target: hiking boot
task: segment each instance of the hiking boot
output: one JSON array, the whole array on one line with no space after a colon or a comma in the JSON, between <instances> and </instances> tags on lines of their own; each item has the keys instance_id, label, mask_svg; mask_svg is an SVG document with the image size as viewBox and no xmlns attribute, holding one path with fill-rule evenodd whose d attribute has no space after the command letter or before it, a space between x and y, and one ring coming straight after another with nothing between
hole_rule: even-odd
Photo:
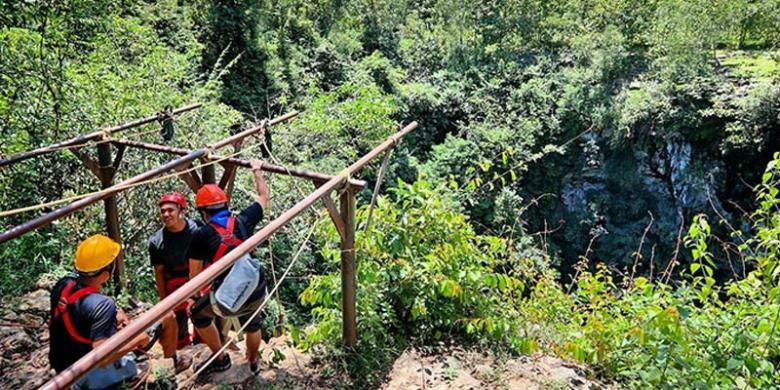
<instances>
[{"instance_id":1,"label":"hiking boot","mask_svg":"<svg viewBox=\"0 0 780 390\"><path fill-rule=\"evenodd\" d=\"M176 355L176 358L174 366L175 374L177 374L187 369L192 365L193 361L192 357L188 354L181 353Z\"/></svg>"},{"instance_id":2,"label":"hiking boot","mask_svg":"<svg viewBox=\"0 0 780 390\"><path fill-rule=\"evenodd\" d=\"M224 353L221 358L215 359L199 374L203 376L213 373L222 372L227 370L231 368L232 364L230 357L227 353ZM194 366L194 371L198 372L208 360L208 358L202 362Z\"/></svg>"}]
</instances>

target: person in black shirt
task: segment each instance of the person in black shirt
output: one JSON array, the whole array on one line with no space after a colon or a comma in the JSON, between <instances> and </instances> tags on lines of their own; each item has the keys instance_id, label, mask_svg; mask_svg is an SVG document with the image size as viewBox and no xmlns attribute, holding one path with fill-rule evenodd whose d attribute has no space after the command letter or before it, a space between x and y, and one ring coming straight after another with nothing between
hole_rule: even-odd
<instances>
[{"instance_id":1,"label":"person in black shirt","mask_svg":"<svg viewBox=\"0 0 780 390\"><path fill-rule=\"evenodd\" d=\"M153 234L149 240L149 250L150 260L155 273L155 279L159 296L161 300L174 291L189 280L188 252L192 236L197 227L196 223L186 217L186 198L180 193L174 192L164 194L159 201L160 216L164 226ZM176 350L192 343L188 327L187 302L174 309L172 313L164 317L162 321L162 334L160 338L160 343L163 348L164 357L173 359L175 373L181 372L191 365L191 358L186 353L178 354Z\"/></svg>"},{"instance_id":2,"label":"person in black shirt","mask_svg":"<svg viewBox=\"0 0 780 390\"><path fill-rule=\"evenodd\" d=\"M236 216L227 208L227 196L218 186L211 184L205 185L197 192L196 205L206 223L195 231L189 253L190 278L194 277L211 264L218 260L244 240L251 236L263 216L263 210L267 208L270 198L270 193L261 173L262 162L254 160L251 164L256 186L257 200ZM215 354L222 346L218 331L214 324L214 319L217 315L207 294L202 290L202 295L192 304L192 319L198 333ZM259 372L258 351L261 340L260 323L262 319L258 314L246 327L247 360L253 373ZM266 284L261 271L259 285L238 312L239 320L243 325L260 305L266 293ZM228 370L231 365L229 355L224 354L213 361L204 373ZM211 289L217 289L227 271L212 283Z\"/></svg>"},{"instance_id":3,"label":"person in black shirt","mask_svg":"<svg viewBox=\"0 0 780 390\"><path fill-rule=\"evenodd\" d=\"M111 277L115 259L120 253L120 245L106 236L94 235L83 241L77 249L74 264L78 274L65 276L56 283L51 294L50 346L49 357L50 364L56 372L60 373L116 333L118 328L125 326L128 320L124 312L117 308L111 298L100 293L100 289ZM150 341L147 333L142 333L120 348L102 362L101 366L92 370L74 385L74 388L101 388L113 386L137 375L137 370L133 355L127 353L144 346Z\"/></svg>"}]
</instances>

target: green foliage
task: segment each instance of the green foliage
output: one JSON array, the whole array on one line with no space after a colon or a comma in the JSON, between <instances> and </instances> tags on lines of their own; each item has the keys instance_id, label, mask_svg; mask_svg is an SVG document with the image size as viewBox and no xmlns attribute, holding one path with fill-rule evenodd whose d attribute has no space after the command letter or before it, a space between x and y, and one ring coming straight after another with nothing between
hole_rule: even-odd
<instances>
[{"instance_id":1,"label":"green foliage","mask_svg":"<svg viewBox=\"0 0 780 390\"><path fill-rule=\"evenodd\" d=\"M171 146L197 148L227 133L227 128L241 118L239 112L217 102L221 86L218 73L208 76L196 73L202 47L196 40L188 10L171 0L152 4L121 4L94 2L76 2L67 11L54 9L41 3L25 5L30 13L15 14L14 24L0 29L0 66L4 69L0 91L0 136L11 141L0 144L0 154L4 155L34 148L156 113L168 105L177 107L196 102L205 103L201 110L181 116L176 122L177 132ZM59 273L71 268L74 243L92 234L105 231L102 205L97 205L41 229L37 233L2 246L0 255L3 265L3 293L19 293L32 287L42 273ZM75 156L65 150L6 167L0 176L0 208L7 210L94 191L100 184ZM163 191L182 190L183 185L172 180L121 194L119 201L122 236L125 240L128 270L139 277L131 279L131 289L145 298L153 296L153 284L144 242L158 221L157 209L149 206L149 199L158 197ZM116 180L131 176L169 161L168 156L127 152ZM124 131L123 136L146 141L160 142L157 124ZM3 230L31 218L34 213L24 213L0 220ZM84 151L96 160L93 146Z\"/></svg>"},{"instance_id":2,"label":"green foliage","mask_svg":"<svg viewBox=\"0 0 780 390\"><path fill-rule=\"evenodd\" d=\"M656 69L664 78L672 80L688 80L693 77L705 75L712 69L707 61L715 54L714 50L718 39L718 31L722 28L719 23L716 3L707 1L671 0L661 2L655 12L655 19L648 32L648 40L652 46L651 52L654 58L654 64Z\"/></svg>"},{"instance_id":3,"label":"green foliage","mask_svg":"<svg viewBox=\"0 0 780 390\"><path fill-rule=\"evenodd\" d=\"M430 344L453 337L515 353L550 352L591 364L631 388L768 388L776 385L777 262L777 162L761 178L753 171L777 149L778 108L777 56L780 4L777 0L529 1L202 0L196 1L70 1L0 3L0 154L7 155L191 102L206 103L200 111L177 118L174 146L195 148L221 138L244 118L266 117L295 109L302 112L291 124L273 129L273 161L335 174L408 121L417 120L421 126L395 149L385 182L421 177L412 184L400 184L379 203L371 231L358 234L360 355L349 364L358 383L378 382L378 371L408 339ZM294 335L304 347L332 346L341 335L337 232L321 227L316 245L309 246L280 293L288 322L309 330ZM0 247L0 294L19 294L31 287L41 273L60 275L70 267L74 241L104 229L102 207L96 206ZM100 185L72 155L62 152L14 166L0 173L0 207L4 210L86 192ZM172 180L124 192L118 199L132 296L156 301L144 240L160 223L149 201L164 191L187 189ZM704 190L714 189L712 208L721 212L728 199L747 209L750 188L741 182L760 184L751 231L733 235L748 272L742 281L728 280L721 236L726 224L705 213ZM626 281L616 276L615 265L630 264L649 209L657 218L644 243L660 258L670 258L680 221L688 227L677 272L660 282L651 271ZM302 217L272 242L277 270L287 264L310 222ZM273 218L311 188L287 178L273 178ZM127 153L118 180L161 164L167 156ZM250 200L251 177L238 175L234 205ZM576 274L563 288L551 263ZM155 124L140 128L142 140L159 142ZM0 220L3 230L32 216L24 214ZM375 178L378 163L361 172L363 178ZM276 308L272 309L265 327L275 327ZM728 206L727 221L736 222L735 211ZM592 265L587 259L600 259L610 266ZM576 272L567 265L583 259Z\"/></svg>"},{"instance_id":4,"label":"green foliage","mask_svg":"<svg viewBox=\"0 0 780 390\"><path fill-rule=\"evenodd\" d=\"M765 288L771 288L768 299L776 300L780 291L777 286L780 279L780 196L780 153L775 153L774 158L768 165L766 171L762 176L761 183L757 187L757 198L758 208L752 216L754 221L755 235L739 246L741 251L749 251L752 260L756 261L758 265L758 270L750 274L761 279ZM742 237L741 232L734 233Z\"/></svg>"},{"instance_id":5,"label":"green foliage","mask_svg":"<svg viewBox=\"0 0 780 390\"><path fill-rule=\"evenodd\" d=\"M569 289L560 285L546 264L536 268L511 242L495 237L475 235L450 199L421 179L411 185L398 183L393 204L383 198L379 202L372 231L358 237L358 283L359 353L368 354L384 350L406 337L425 342L465 335L475 342L489 344L518 353L546 351L599 368L628 388L770 388L780 383L776 362L780 352L777 345L780 281L780 213L780 154L776 154L757 189L758 210L753 214L756 235L738 248L756 268L745 279L719 284L714 279L715 261L708 245L713 231L704 216L695 217L684 240L693 260L682 281L674 284L638 276L620 286L604 264L580 272ZM300 300L313 306L312 315L318 324L298 340L305 348L324 342L336 343L340 336L339 273L335 272L314 278ZM321 256L335 269L339 258L339 249L326 245ZM322 232L333 242L337 240L334 228Z\"/></svg>"},{"instance_id":6,"label":"green foliage","mask_svg":"<svg viewBox=\"0 0 780 390\"><path fill-rule=\"evenodd\" d=\"M672 107L671 97L658 83L648 83L637 89L629 89L621 92L618 105L619 115L617 123L617 130L613 135L613 142L622 143L629 139L639 135L647 136L657 128L661 127L669 120L668 116Z\"/></svg>"},{"instance_id":7,"label":"green foliage","mask_svg":"<svg viewBox=\"0 0 780 390\"><path fill-rule=\"evenodd\" d=\"M748 51L731 51L722 53L724 57L721 61L722 64L732 70L735 75L741 77L748 79L769 79L780 75L780 51L758 51L754 52Z\"/></svg>"},{"instance_id":8,"label":"green foliage","mask_svg":"<svg viewBox=\"0 0 780 390\"><path fill-rule=\"evenodd\" d=\"M367 232L359 232L356 240L358 290L359 348L361 354L375 355L386 349L398 348L402 341L411 338L424 341L446 340L458 336L517 346L522 344L514 317L514 308L508 303L522 295L525 284L520 273L520 264L526 260L508 242L496 237L477 236L451 200L440 194L445 188L434 188L422 179L411 185L400 183L392 190L396 201L380 198L372 217L372 228ZM341 338L340 277L337 271L313 278L300 297L302 303L312 306L312 315L317 324L316 328L308 329L300 341L304 349L326 340L334 342ZM338 243L336 230L329 226L320 232L326 240L321 250L323 259L332 271L338 269L340 251L332 243ZM357 217L361 222L368 212L365 208L358 212Z\"/></svg>"},{"instance_id":9,"label":"green foliage","mask_svg":"<svg viewBox=\"0 0 780 390\"><path fill-rule=\"evenodd\" d=\"M547 342L552 351L577 360L604 367L628 387L639 388L650 386L668 388L763 388L775 386L780 379L775 366L779 351L775 346L777 314L780 308L777 303L777 247L773 246L777 236L777 187L780 183L776 160L770 164L758 193L760 207L754 215L757 235L739 247L757 267L745 280L718 285L713 277L714 259L707 246L712 230L703 216L695 217L685 240L693 259L687 279L677 286L637 278L628 288L618 286L604 267L582 273L576 281L576 294L568 296L554 283L539 281L523 306L524 318L540 326L537 337ZM546 340L548 334L557 335Z\"/></svg>"},{"instance_id":10,"label":"green foliage","mask_svg":"<svg viewBox=\"0 0 780 390\"><path fill-rule=\"evenodd\" d=\"M220 70L226 62L235 62L224 78L224 87L222 93L222 101L256 118L270 115L268 108L263 102L269 94L274 92L270 78L264 71L269 56L264 48L259 45L259 30L261 17L260 0L215 0L213 1L199 1L190 9L199 29L199 41L205 45L201 60L201 67L206 72L215 72Z\"/></svg>"},{"instance_id":11,"label":"green foliage","mask_svg":"<svg viewBox=\"0 0 780 390\"><path fill-rule=\"evenodd\" d=\"M778 84L776 80L759 82L750 88L744 96L728 101L719 101L716 110L720 116L732 118L731 122L726 125L725 129L727 135L724 140L724 149L728 151L738 151L743 152L749 148L762 147L772 135L774 129L780 122L780 109Z\"/></svg>"},{"instance_id":12,"label":"green foliage","mask_svg":"<svg viewBox=\"0 0 780 390\"><path fill-rule=\"evenodd\" d=\"M35 285L41 276L48 273L57 276L63 276L69 265L60 263L59 255L62 248L65 243L62 237L58 237L53 234L34 232L11 242L7 245L0 247L0 258L5 260L0 263L0 294L7 296L16 296L22 294L30 286Z\"/></svg>"}]
</instances>

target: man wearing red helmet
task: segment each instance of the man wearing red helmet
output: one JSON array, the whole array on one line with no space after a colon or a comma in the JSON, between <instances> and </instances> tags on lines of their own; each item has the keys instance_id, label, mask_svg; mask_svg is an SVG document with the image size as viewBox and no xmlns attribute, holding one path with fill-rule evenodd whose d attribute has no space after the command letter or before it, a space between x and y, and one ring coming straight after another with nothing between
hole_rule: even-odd
<instances>
[{"instance_id":1,"label":"man wearing red helmet","mask_svg":"<svg viewBox=\"0 0 780 390\"><path fill-rule=\"evenodd\" d=\"M261 173L262 161L254 160L251 164L256 186L257 199L239 214L232 213L228 207L228 200L224 191L214 184L205 184L196 194L196 206L206 224L198 228L194 235L189 253L191 278L219 259L253 234L256 227L262 218L270 199L270 193ZM266 282L260 269L260 282L236 314L242 324L249 322L246 326L246 358L250 365L250 372L259 373L258 352L261 340L260 324L262 319L260 315L249 321L249 317L257 310L266 294ZM213 319L218 316L208 295L202 295L192 304L192 321L198 333L214 354L223 346ZM203 372L205 374L227 370L232 366L228 353L216 358ZM213 282L212 289L217 289L227 273L227 271Z\"/></svg>"},{"instance_id":2,"label":"man wearing red helmet","mask_svg":"<svg viewBox=\"0 0 780 390\"><path fill-rule=\"evenodd\" d=\"M197 226L194 221L186 218L186 198L178 192L171 192L163 195L158 203L161 220L164 226L153 234L149 240L149 253L152 266L154 270L158 293L161 300L174 291L189 280L188 250ZM186 354L178 354L176 350L192 343L188 327L187 302L174 309L173 314L165 317L162 322L163 330L160 340L165 358L169 357L173 359L175 369L177 373L189 367L192 359Z\"/></svg>"}]
</instances>

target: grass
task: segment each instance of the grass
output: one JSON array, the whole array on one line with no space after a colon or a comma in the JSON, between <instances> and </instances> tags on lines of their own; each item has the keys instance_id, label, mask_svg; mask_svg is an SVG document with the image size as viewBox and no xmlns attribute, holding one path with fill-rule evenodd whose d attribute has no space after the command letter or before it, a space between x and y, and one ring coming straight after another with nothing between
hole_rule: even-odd
<instances>
[{"instance_id":1,"label":"grass","mask_svg":"<svg viewBox=\"0 0 780 390\"><path fill-rule=\"evenodd\" d=\"M745 78L762 79L766 79L780 76L780 50L743 50L737 50L733 51L722 51L718 52L718 56L722 65L730 69L732 73L739 77Z\"/></svg>"}]
</instances>

